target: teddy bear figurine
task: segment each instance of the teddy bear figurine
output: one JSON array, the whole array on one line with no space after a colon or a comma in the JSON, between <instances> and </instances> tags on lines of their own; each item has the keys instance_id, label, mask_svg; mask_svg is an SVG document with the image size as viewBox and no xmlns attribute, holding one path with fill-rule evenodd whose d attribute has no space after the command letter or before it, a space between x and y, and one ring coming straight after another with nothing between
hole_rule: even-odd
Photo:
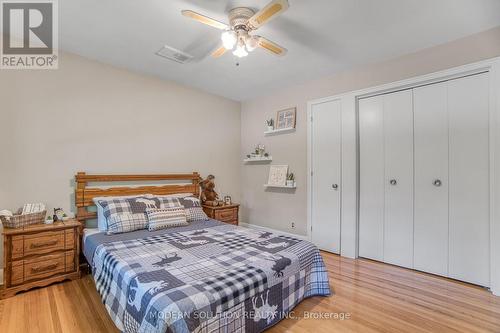
<instances>
[{"instance_id":1,"label":"teddy bear figurine","mask_svg":"<svg viewBox=\"0 0 500 333\"><path fill-rule=\"evenodd\" d=\"M217 206L222 205L222 201L219 200L219 196L218 195L215 191L215 184L214 179L216 178L212 175L208 175L206 179L202 180L199 184L201 188L201 197L200 195L201 200L204 205L215 206Z\"/></svg>"}]
</instances>

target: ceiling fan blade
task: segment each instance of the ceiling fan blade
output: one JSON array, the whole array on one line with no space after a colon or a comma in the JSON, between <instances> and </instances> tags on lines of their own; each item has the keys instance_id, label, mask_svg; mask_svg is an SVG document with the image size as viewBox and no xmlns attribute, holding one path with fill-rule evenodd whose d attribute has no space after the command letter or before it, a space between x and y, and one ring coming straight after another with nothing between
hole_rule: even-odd
<instances>
[{"instance_id":1,"label":"ceiling fan blade","mask_svg":"<svg viewBox=\"0 0 500 333\"><path fill-rule=\"evenodd\" d=\"M253 31L271 20L289 8L288 0L273 0L266 6L251 17L248 21L248 25Z\"/></svg>"},{"instance_id":2,"label":"ceiling fan blade","mask_svg":"<svg viewBox=\"0 0 500 333\"><path fill-rule=\"evenodd\" d=\"M274 54L279 56L283 56L287 53L287 49L263 37L258 36L260 37L259 38L258 46Z\"/></svg>"},{"instance_id":3,"label":"ceiling fan blade","mask_svg":"<svg viewBox=\"0 0 500 333\"><path fill-rule=\"evenodd\" d=\"M227 50L224 46L220 46L220 47L213 52L212 52L211 56L215 58L218 58L224 54Z\"/></svg>"},{"instance_id":4,"label":"ceiling fan blade","mask_svg":"<svg viewBox=\"0 0 500 333\"><path fill-rule=\"evenodd\" d=\"M226 24L208 17L190 10L182 10L181 13L185 16L195 20L199 22L213 27L222 30L228 30L229 26Z\"/></svg>"}]
</instances>

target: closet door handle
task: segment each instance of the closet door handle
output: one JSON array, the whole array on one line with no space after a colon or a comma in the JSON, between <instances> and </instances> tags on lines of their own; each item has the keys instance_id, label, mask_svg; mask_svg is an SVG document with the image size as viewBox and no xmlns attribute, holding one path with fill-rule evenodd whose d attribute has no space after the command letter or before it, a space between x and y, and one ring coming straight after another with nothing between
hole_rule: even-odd
<instances>
[{"instance_id":1,"label":"closet door handle","mask_svg":"<svg viewBox=\"0 0 500 333\"><path fill-rule=\"evenodd\" d=\"M437 179L435 181L434 179L433 185L437 187L440 187L442 184L441 180Z\"/></svg>"},{"instance_id":2,"label":"closet door handle","mask_svg":"<svg viewBox=\"0 0 500 333\"><path fill-rule=\"evenodd\" d=\"M394 186L397 185L397 180L396 179L392 179L389 181L390 185Z\"/></svg>"},{"instance_id":3,"label":"closet door handle","mask_svg":"<svg viewBox=\"0 0 500 333\"><path fill-rule=\"evenodd\" d=\"M332 188L335 190L339 189L338 188L338 184L332 184Z\"/></svg>"}]
</instances>

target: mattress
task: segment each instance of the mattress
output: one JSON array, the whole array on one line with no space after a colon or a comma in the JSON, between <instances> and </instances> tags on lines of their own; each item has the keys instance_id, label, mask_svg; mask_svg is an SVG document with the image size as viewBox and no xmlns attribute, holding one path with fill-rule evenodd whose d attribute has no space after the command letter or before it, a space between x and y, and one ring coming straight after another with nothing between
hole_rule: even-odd
<instances>
[{"instance_id":1,"label":"mattress","mask_svg":"<svg viewBox=\"0 0 500 333\"><path fill-rule=\"evenodd\" d=\"M211 219L204 221L195 221L190 223L189 226L166 229L154 231L148 231L148 229L139 230L131 232L118 234L108 234L105 232L100 231L96 228L85 228L83 238L83 253L89 264L93 263L93 258L96 248L100 245L107 244L119 241L127 241L149 237L157 236L174 232L180 232L206 228L221 224L221 222Z\"/></svg>"},{"instance_id":2,"label":"mattress","mask_svg":"<svg viewBox=\"0 0 500 333\"><path fill-rule=\"evenodd\" d=\"M260 332L280 321L304 298L317 295L330 296L328 275L319 251L312 243L295 238L226 224L213 220L189 223L191 225L152 232L145 230L115 235L107 235L103 233L93 233L86 236L84 242L84 254L91 264L93 277L105 307L119 330L129 332Z\"/></svg>"}]
</instances>

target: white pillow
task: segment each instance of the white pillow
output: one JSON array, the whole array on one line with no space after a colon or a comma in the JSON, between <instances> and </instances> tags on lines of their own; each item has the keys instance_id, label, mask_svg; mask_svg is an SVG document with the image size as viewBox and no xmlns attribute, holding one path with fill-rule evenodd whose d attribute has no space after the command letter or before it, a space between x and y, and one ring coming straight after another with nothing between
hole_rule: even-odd
<instances>
[{"instance_id":1,"label":"white pillow","mask_svg":"<svg viewBox=\"0 0 500 333\"><path fill-rule=\"evenodd\" d=\"M181 207L175 207L177 208L155 209L150 209L146 210L147 219L147 223L149 231L153 231L163 229L174 227L185 226L189 225L187 221L185 209Z\"/></svg>"},{"instance_id":2,"label":"white pillow","mask_svg":"<svg viewBox=\"0 0 500 333\"><path fill-rule=\"evenodd\" d=\"M151 197L154 195L150 194L137 194L139 195L121 196L115 196L99 197L95 197L94 196L93 201L97 208L97 217L98 227L99 231L108 231L108 222L105 216L104 215L104 211L103 207L99 204L99 200L122 198L133 198L141 196Z\"/></svg>"}]
</instances>

